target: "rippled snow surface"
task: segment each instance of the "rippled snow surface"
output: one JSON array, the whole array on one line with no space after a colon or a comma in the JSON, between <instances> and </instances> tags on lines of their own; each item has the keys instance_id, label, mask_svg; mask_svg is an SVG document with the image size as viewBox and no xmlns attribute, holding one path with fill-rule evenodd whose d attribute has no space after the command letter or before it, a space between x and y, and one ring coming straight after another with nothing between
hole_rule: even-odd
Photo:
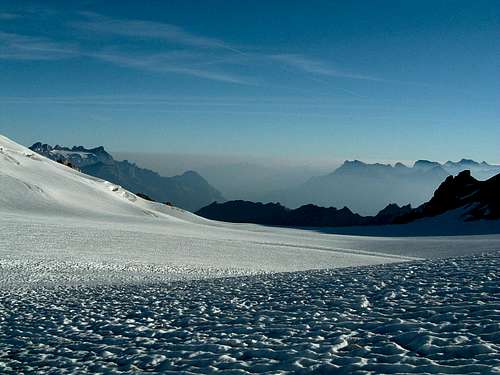
<instances>
[{"instance_id":1,"label":"rippled snow surface","mask_svg":"<svg viewBox=\"0 0 500 375\"><path fill-rule=\"evenodd\" d=\"M0 373L118 373L122 372L191 373L336 373L416 373L491 374L500 372L500 251L481 255L350 268L149 284L145 285L130 284L83 286L20 287L0 290Z\"/></svg>"}]
</instances>

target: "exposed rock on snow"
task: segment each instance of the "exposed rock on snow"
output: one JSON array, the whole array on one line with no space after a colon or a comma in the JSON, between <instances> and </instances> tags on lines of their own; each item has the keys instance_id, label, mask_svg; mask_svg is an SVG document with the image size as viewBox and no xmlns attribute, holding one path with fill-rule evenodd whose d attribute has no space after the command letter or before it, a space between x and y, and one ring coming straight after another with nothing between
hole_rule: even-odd
<instances>
[{"instance_id":1,"label":"exposed rock on snow","mask_svg":"<svg viewBox=\"0 0 500 375\"><path fill-rule=\"evenodd\" d=\"M431 200L408 213L396 219L396 221L404 223L420 218L436 216L458 208L463 208L462 219L468 221L483 219L491 220L500 219L500 174L496 175L485 181L479 181L472 177L469 170L465 170L454 177L450 176L443 182L435 192Z\"/></svg>"}]
</instances>

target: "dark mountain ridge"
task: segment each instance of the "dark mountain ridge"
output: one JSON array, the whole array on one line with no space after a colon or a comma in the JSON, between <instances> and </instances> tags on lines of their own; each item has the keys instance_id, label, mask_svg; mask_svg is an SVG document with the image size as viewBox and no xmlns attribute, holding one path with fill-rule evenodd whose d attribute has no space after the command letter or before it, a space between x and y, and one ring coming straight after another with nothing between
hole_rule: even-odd
<instances>
[{"instance_id":1,"label":"dark mountain ridge","mask_svg":"<svg viewBox=\"0 0 500 375\"><path fill-rule=\"evenodd\" d=\"M197 215L215 220L242 223L253 223L267 225L304 227L305 226L343 226L360 225L365 223L366 219L359 215L352 212L346 207L339 209L332 207L328 208L315 206L311 204L302 206L296 209L292 209L285 207L278 203L267 203L265 204L239 200L222 203L214 202L207 206L196 212Z\"/></svg>"},{"instance_id":2,"label":"dark mountain ridge","mask_svg":"<svg viewBox=\"0 0 500 375\"><path fill-rule=\"evenodd\" d=\"M278 203L257 203L245 201L231 201L223 203L215 202L199 210L197 214L206 218L223 221L283 226L308 227L324 227L399 224L406 223L423 218L437 216L458 208L463 208L465 212L461 217L465 221L485 219L489 220L500 219L500 174L485 181L478 181L470 175L469 170L460 173L455 177L449 176L442 182L429 201L414 209L410 205L402 206L395 204L389 204L375 216L362 216L345 207L339 210L333 207L326 208L310 204L294 209L287 208Z\"/></svg>"}]
</instances>

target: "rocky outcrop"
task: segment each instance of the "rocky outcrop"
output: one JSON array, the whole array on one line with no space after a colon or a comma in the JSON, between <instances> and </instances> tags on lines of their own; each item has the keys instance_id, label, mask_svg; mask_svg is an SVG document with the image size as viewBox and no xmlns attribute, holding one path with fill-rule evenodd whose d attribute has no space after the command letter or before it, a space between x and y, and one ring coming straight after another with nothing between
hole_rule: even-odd
<instances>
[{"instance_id":1,"label":"rocky outcrop","mask_svg":"<svg viewBox=\"0 0 500 375\"><path fill-rule=\"evenodd\" d=\"M438 188L430 200L408 213L394 220L398 223L405 223L426 217L433 217L458 208L463 208L465 212L461 215L465 221L484 219L500 219L500 174L493 177L485 181L476 180L471 174L469 170L461 171L457 176L449 176Z\"/></svg>"}]
</instances>

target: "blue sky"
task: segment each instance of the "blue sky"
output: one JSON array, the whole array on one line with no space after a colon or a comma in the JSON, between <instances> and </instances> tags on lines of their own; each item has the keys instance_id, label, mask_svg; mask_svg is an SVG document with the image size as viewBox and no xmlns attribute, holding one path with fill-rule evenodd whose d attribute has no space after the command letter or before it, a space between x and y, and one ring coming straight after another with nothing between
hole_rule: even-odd
<instances>
[{"instance_id":1,"label":"blue sky","mask_svg":"<svg viewBox=\"0 0 500 375\"><path fill-rule=\"evenodd\" d=\"M63 144L105 145L108 149L203 154L250 155L297 159L359 159L371 161L413 160L423 158L446 161L466 157L500 163L499 68L498 46L500 3L493 1L199 1L54 1L30 2L3 0L0 4L0 132L24 144L40 141Z\"/></svg>"}]
</instances>

